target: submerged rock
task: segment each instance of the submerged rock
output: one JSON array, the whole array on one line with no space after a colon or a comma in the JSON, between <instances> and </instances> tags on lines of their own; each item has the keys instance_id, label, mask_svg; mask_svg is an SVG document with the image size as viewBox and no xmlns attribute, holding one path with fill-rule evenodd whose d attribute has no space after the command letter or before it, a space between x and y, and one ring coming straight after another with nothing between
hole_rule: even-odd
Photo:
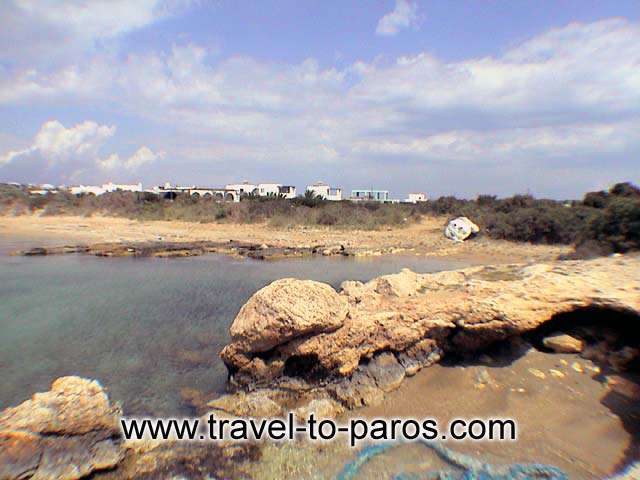
<instances>
[{"instance_id":1,"label":"submerged rock","mask_svg":"<svg viewBox=\"0 0 640 480\"><path fill-rule=\"evenodd\" d=\"M120 407L112 404L98 382L72 376L57 379L48 392L34 394L32 398L15 407L0 412L0 479L78 479L94 471L114 467L124 457L120 439L119 420L122 414Z\"/></svg>"}]
</instances>

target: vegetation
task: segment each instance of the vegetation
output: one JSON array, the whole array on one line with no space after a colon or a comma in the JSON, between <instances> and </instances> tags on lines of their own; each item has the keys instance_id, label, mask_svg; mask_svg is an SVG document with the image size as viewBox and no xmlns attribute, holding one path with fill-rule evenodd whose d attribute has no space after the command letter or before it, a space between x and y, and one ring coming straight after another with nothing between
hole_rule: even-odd
<instances>
[{"instance_id":1,"label":"vegetation","mask_svg":"<svg viewBox=\"0 0 640 480\"><path fill-rule=\"evenodd\" d=\"M585 256L640 249L640 189L630 183L618 183L608 191L586 193L582 201L563 202L520 195L501 199L488 195L481 195L472 201L448 196L417 204L393 204L341 202L329 202L308 192L304 196L291 200L273 197L248 197L238 203L220 203L211 199L179 196L174 200L163 200L150 193L117 192L97 196L89 195L77 196L66 193L51 193L44 196L29 194L26 189L11 185L0 185L0 213L17 215L38 212L44 215L110 215L142 220L177 220L199 222L253 223L266 222L273 226L319 225L343 228L376 229L389 226L403 226L417 221L424 215L467 216L480 226L482 234L493 238L524 242L555 244L575 244L578 255Z\"/></svg>"}]
</instances>

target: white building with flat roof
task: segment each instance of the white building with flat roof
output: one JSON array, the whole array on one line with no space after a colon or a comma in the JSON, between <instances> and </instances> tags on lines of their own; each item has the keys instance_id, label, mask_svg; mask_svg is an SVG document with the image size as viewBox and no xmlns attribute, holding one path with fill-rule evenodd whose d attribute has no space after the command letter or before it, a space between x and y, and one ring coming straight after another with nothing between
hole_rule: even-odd
<instances>
[{"instance_id":1,"label":"white building with flat roof","mask_svg":"<svg viewBox=\"0 0 640 480\"><path fill-rule=\"evenodd\" d=\"M240 196L247 195L254 195L264 197L282 197L290 199L296 197L296 187L291 185L285 185L278 183L263 183L255 184L245 181L245 182L233 184L228 184L224 187L229 190L235 190Z\"/></svg>"},{"instance_id":2,"label":"white building with flat roof","mask_svg":"<svg viewBox=\"0 0 640 480\"><path fill-rule=\"evenodd\" d=\"M306 187L306 191L312 192L315 196L320 196L324 199L332 201L338 201L342 200L342 189L339 187L331 187L327 184L323 182L317 182L313 184Z\"/></svg>"},{"instance_id":3,"label":"white building with flat roof","mask_svg":"<svg viewBox=\"0 0 640 480\"><path fill-rule=\"evenodd\" d=\"M102 185L102 188L107 192L125 191L134 192L142 192L142 183L140 182L136 184L115 184L111 182Z\"/></svg>"},{"instance_id":4,"label":"white building with flat roof","mask_svg":"<svg viewBox=\"0 0 640 480\"><path fill-rule=\"evenodd\" d=\"M363 189L356 189L352 190L350 200L355 201L359 201L380 202L384 203L393 201L392 200L389 195L389 191L385 190Z\"/></svg>"},{"instance_id":5,"label":"white building with flat roof","mask_svg":"<svg viewBox=\"0 0 640 480\"><path fill-rule=\"evenodd\" d=\"M258 185L245 181L241 183L231 184L227 184L224 189L230 190L234 190L241 195L248 195L253 194L257 195L258 193L257 188L258 190Z\"/></svg>"},{"instance_id":6,"label":"white building with flat roof","mask_svg":"<svg viewBox=\"0 0 640 480\"><path fill-rule=\"evenodd\" d=\"M111 181L100 186L90 185L78 185L69 187L69 192L75 195L89 194L96 195L103 195L101 194L120 191L135 192L142 192L143 190L141 182L134 184L116 184Z\"/></svg>"},{"instance_id":7,"label":"white building with flat roof","mask_svg":"<svg viewBox=\"0 0 640 480\"><path fill-rule=\"evenodd\" d=\"M405 201L407 203L413 203L426 202L428 198L426 194L421 192L417 193L410 193L409 192L408 197Z\"/></svg>"}]
</instances>

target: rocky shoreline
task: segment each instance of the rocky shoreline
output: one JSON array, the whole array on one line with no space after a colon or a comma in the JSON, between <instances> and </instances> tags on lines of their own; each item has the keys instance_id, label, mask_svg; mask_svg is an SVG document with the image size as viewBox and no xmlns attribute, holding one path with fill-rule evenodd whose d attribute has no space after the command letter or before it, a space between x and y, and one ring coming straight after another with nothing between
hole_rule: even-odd
<instances>
[{"instance_id":1,"label":"rocky shoreline","mask_svg":"<svg viewBox=\"0 0 640 480\"><path fill-rule=\"evenodd\" d=\"M287 247L230 240L225 242L211 241L171 242L166 241L118 242L87 244L77 244L47 247L35 247L14 252L13 255L22 256L37 256L75 254L90 255L100 257L146 257L165 258L188 257L199 256L214 253L258 260L271 260L317 256L374 256L399 253L406 250L401 248L388 248L377 250L349 249L342 245L291 246Z\"/></svg>"},{"instance_id":2,"label":"rocky shoreline","mask_svg":"<svg viewBox=\"0 0 640 480\"><path fill-rule=\"evenodd\" d=\"M446 355L477 352L499 341L522 336L543 328L545 323L558 324L558 329L598 329L597 321L612 317L629 332L628 341L637 343L640 335L632 333L640 310L640 259L636 257L610 257L587 261L569 261L546 264L479 267L421 275L408 270L374 279L366 283L349 281L343 283L340 292L319 282L284 279L276 281L254 294L240 311L230 329L232 340L220 354L230 373L230 386L252 390L267 385L306 391L320 387L347 408L377 401L384 392L397 387L405 375L412 375ZM631 357L638 353L636 343L626 350Z\"/></svg>"},{"instance_id":3,"label":"rocky shoreline","mask_svg":"<svg viewBox=\"0 0 640 480\"><path fill-rule=\"evenodd\" d=\"M400 387L405 378L443 359L479 354L494 345L506 342L514 349L532 345L553 352L576 352L613 371L637 370L640 359L640 256L619 256L580 261L476 267L432 274L417 274L406 269L397 274L379 277L366 283L349 281L342 284L340 291L318 282L282 278L255 293L241 309L230 329L232 340L220 354L229 371L229 393L213 400L190 394L189 401L199 414L271 417L290 411L304 419L312 412L321 417L336 417L351 409L380 404L386 395ZM243 463L260 459L260 444L210 444L189 445L170 442L122 442L118 433L119 405L112 405L98 382L72 377L58 379L49 391L0 413L0 478L80 478L98 470L107 478L154 478L178 475L200 478L213 472L223 478L242 477ZM638 386L622 391L636 402L640 397Z\"/></svg>"}]
</instances>

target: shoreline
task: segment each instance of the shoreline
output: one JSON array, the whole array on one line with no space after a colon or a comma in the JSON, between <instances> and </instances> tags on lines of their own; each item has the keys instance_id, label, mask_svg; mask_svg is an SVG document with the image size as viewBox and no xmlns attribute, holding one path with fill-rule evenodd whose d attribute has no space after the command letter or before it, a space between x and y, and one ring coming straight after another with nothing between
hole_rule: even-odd
<instances>
[{"instance_id":1,"label":"shoreline","mask_svg":"<svg viewBox=\"0 0 640 480\"><path fill-rule=\"evenodd\" d=\"M172 221L141 222L122 218L97 216L90 217L25 215L0 217L0 236L23 243L26 249L36 247L61 247L65 245L114 249L130 255L125 249L151 243L159 253L163 243L171 246L170 250L180 250L180 244L195 252L204 246L221 253L234 253L233 248L239 247L243 251L254 252L262 248L272 258L287 258L309 254L371 256L396 254L450 258L470 261L475 264L534 263L554 260L573 249L568 245L537 245L497 240L481 237L461 243L455 243L445 238L443 232L447 217L427 217L417 224L404 227L375 230L344 230L333 228L315 228L303 227L287 229L274 228L264 224L195 223ZM190 256L187 251L174 256Z\"/></svg>"}]
</instances>

